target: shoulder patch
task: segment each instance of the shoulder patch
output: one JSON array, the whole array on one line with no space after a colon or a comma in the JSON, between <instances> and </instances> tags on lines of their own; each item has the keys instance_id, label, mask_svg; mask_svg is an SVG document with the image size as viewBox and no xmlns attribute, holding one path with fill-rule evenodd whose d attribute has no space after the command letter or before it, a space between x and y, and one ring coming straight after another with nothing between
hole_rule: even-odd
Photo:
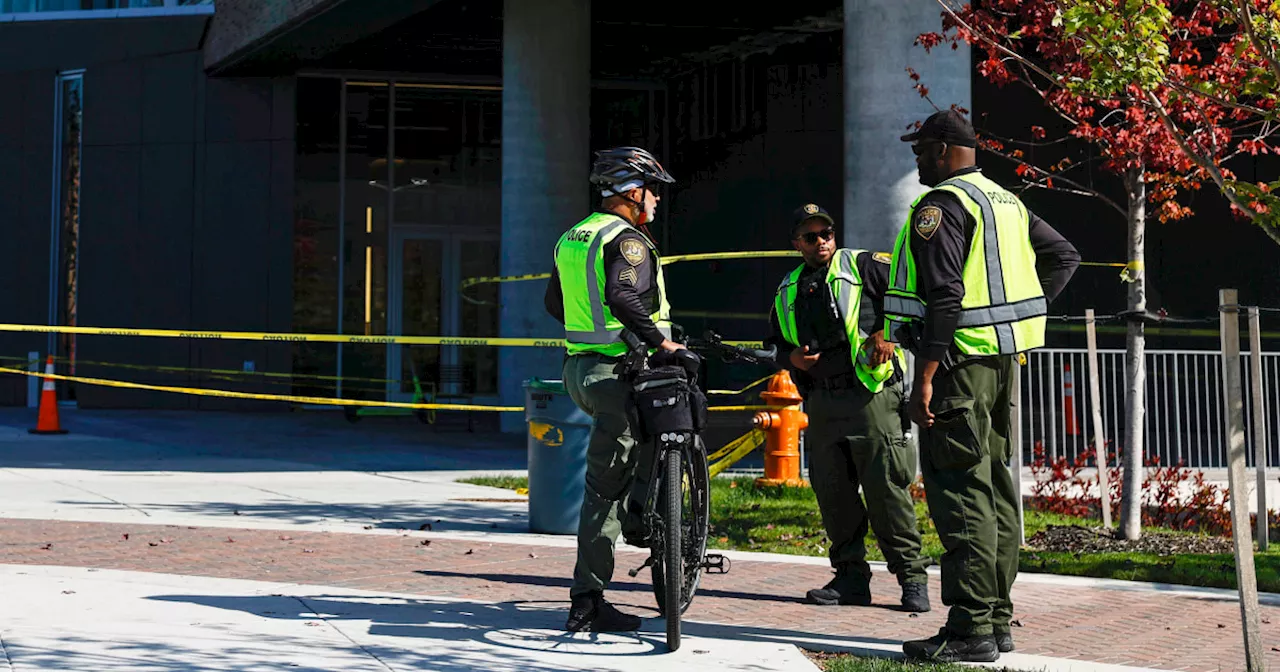
<instances>
[{"instance_id":1,"label":"shoulder patch","mask_svg":"<svg viewBox=\"0 0 1280 672\"><path fill-rule=\"evenodd\" d=\"M882 252L877 252L872 254L872 259L877 262L884 264L891 264L892 260L892 256L890 253Z\"/></svg>"},{"instance_id":2,"label":"shoulder patch","mask_svg":"<svg viewBox=\"0 0 1280 672\"><path fill-rule=\"evenodd\" d=\"M942 219L942 211L938 206L932 205L928 205L916 211L913 218L913 227L917 234L927 240L931 238L939 227Z\"/></svg>"},{"instance_id":3,"label":"shoulder patch","mask_svg":"<svg viewBox=\"0 0 1280 672\"><path fill-rule=\"evenodd\" d=\"M648 254L646 247L641 241L633 238L623 240L620 244L620 251L625 260L633 266L638 266L644 261Z\"/></svg>"}]
</instances>

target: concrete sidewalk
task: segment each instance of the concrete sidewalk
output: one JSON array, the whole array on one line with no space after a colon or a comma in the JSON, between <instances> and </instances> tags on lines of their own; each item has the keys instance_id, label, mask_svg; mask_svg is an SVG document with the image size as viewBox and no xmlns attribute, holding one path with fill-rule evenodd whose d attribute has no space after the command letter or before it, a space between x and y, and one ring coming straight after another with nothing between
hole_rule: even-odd
<instances>
[{"instance_id":1,"label":"concrete sidewalk","mask_svg":"<svg viewBox=\"0 0 1280 672\"><path fill-rule=\"evenodd\" d=\"M916 616L895 611L897 585L877 562L874 607L831 609L802 604L797 596L831 576L826 559L731 552L732 574L706 577L686 620L692 641L667 659L647 573L630 580L625 570L640 564L645 554L621 544L612 594L624 608L649 618L639 638L597 638L590 648L561 631L575 546L573 537L528 534L526 500L509 491L454 483L466 474L520 473L526 451L509 438L425 432L415 423L348 425L341 417L109 412L68 412L66 436L30 436L23 409L0 409L0 565L23 565L63 584L57 592L24 575L0 608L0 638L27 658L27 669L248 669L255 656L276 662L293 650L310 669L638 669L672 661L672 669L814 669L794 647L899 656L902 639L931 635L946 617L932 568L934 612ZM1175 669L1232 670L1242 650L1232 592L1023 574L1016 588L1019 653L1002 656L999 667L1052 670ZM301 625L298 609L265 599L283 588L215 583L262 579L303 587L309 597L339 596L319 611L351 613L334 624ZM55 605L98 573L78 568L154 573L160 583L121 578L131 589L89 591L99 603ZM174 594L200 597L179 603L199 616L167 611L174 602L150 598ZM136 667L150 650L170 667ZM1267 623L1263 642L1280 642L1280 630ZM1265 614L1280 617L1280 601L1268 596ZM326 627L333 631L333 646L314 643ZM187 623L217 623L213 630L185 629ZM353 608L347 591L364 591ZM72 659L70 667L40 655ZM491 667L488 657L515 661ZM97 617L66 617L88 609ZM163 591L174 580L183 592Z\"/></svg>"},{"instance_id":2,"label":"concrete sidewalk","mask_svg":"<svg viewBox=\"0 0 1280 672\"><path fill-rule=\"evenodd\" d=\"M635 635L572 634L562 631L563 611L543 605L503 603L272 582L218 579L139 572L36 566L0 566L0 579L6 587L5 608L0 611L0 640L9 670L79 670L101 672L241 671L275 669L358 672L407 671L411 670L521 672L571 670L648 671L659 665L666 669L695 670L810 672L815 668L794 645L775 642L754 642L716 637L712 629L690 625L680 651L667 653L661 622L651 620L649 629Z\"/></svg>"}]
</instances>

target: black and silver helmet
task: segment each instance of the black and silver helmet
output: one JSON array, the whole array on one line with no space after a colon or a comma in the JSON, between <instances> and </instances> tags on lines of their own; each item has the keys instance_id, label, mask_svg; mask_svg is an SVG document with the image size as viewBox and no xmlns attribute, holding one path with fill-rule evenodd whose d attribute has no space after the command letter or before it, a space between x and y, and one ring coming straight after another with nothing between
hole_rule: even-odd
<instances>
[{"instance_id":1,"label":"black and silver helmet","mask_svg":"<svg viewBox=\"0 0 1280 672\"><path fill-rule=\"evenodd\" d=\"M630 190L657 182L672 184L676 181L661 165L651 153L638 147L619 147L596 152L596 159L591 171L590 182L600 188L602 196L610 196L622 194Z\"/></svg>"}]
</instances>

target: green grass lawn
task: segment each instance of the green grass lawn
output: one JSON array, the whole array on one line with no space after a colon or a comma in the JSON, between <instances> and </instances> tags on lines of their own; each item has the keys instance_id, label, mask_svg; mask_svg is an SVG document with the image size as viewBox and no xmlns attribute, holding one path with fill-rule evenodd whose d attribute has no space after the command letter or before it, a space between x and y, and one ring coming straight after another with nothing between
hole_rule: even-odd
<instances>
[{"instance_id":1,"label":"green grass lawn","mask_svg":"<svg viewBox=\"0 0 1280 672\"><path fill-rule=\"evenodd\" d=\"M827 545L815 496L811 488L783 488L755 489L752 477L731 479L719 478L712 479L712 500L710 548L816 556L826 556ZM1097 553L1079 554L1023 550L1020 559L1020 571L1168 583L1195 586L1235 588L1234 560L1230 554L1187 554L1164 556L1148 553ZM1280 551L1255 552L1254 556L1259 591L1280 592ZM1095 525L1099 522L1025 510L1026 538L1050 525ZM923 539L923 551L937 562L943 551L925 503L916 503L917 515ZM467 483L513 489L527 486L527 479L515 477L490 478L482 477L462 480ZM870 533L867 540L868 560L884 560Z\"/></svg>"}]
</instances>

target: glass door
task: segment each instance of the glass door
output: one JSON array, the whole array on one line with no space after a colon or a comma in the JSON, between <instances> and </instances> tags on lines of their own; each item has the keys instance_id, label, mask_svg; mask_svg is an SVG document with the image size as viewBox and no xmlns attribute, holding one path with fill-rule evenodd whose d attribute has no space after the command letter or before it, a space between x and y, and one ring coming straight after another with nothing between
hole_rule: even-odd
<instances>
[{"instance_id":1,"label":"glass door","mask_svg":"<svg viewBox=\"0 0 1280 672\"><path fill-rule=\"evenodd\" d=\"M451 275L448 235L441 233L412 229L395 231L392 236L389 333L394 335L421 336L441 335L445 330L451 308L445 287ZM390 344L387 353L387 394L390 401L407 401L412 397L414 376L425 385L426 381L439 381L441 374L441 347L433 346Z\"/></svg>"},{"instance_id":2,"label":"glass door","mask_svg":"<svg viewBox=\"0 0 1280 672\"><path fill-rule=\"evenodd\" d=\"M459 287L464 278L499 275L499 238L492 234L451 232L440 227L420 226L397 226L392 234L389 333L410 336L492 337L498 335L498 284L485 284L469 288L466 297L460 296ZM390 344L387 353L387 398L391 401L410 401L413 395L415 374L425 392L469 395L479 398L497 395L497 347L430 346Z\"/></svg>"}]
</instances>

